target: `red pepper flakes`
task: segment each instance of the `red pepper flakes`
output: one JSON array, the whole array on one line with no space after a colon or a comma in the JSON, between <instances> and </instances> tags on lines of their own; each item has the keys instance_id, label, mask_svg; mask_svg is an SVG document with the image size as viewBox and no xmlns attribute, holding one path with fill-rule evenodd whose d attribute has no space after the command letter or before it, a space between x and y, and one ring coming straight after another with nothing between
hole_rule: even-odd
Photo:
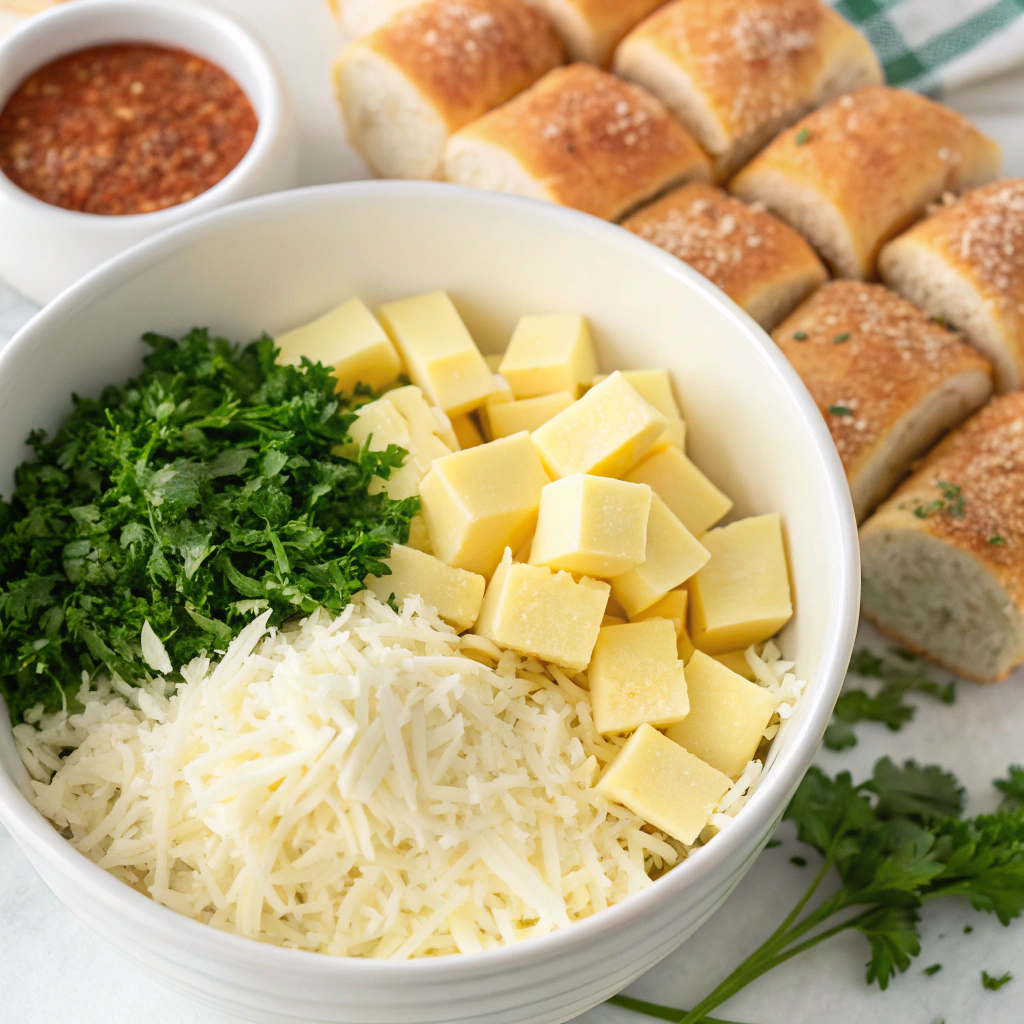
<instances>
[{"instance_id":1,"label":"red pepper flakes","mask_svg":"<svg viewBox=\"0 0 1024 1024\"><path fill-rule=\"evenodd\" d=\"M212 187L236 166L253 143L258 124L255 112L241 87L219 67L186 51L145 44L118 44L94 47L68 54L36 70L21 84L0 112L0 168L17 186L45 202L71 210L108 215L142 214L184 203Z\"/></svg>"}]
</instances>

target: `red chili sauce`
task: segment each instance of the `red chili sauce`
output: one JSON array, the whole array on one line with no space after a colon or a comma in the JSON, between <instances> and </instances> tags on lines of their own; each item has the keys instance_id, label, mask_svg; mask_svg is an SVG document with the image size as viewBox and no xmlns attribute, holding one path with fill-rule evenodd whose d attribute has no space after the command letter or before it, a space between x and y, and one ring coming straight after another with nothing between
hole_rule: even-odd
<instances>
[{"instance_id":1,"label":"red chili sauce","mask_svg":"<svg viewBox=\"0 0 1024 1024\"><path fill-rule=\"evenodd\" d=\"M92 47L66 55L34 71L17 89L0 112L0 170L18 186L40 200L70 210L109 215L144 214L186 202L212 187L236 166L253 143L258 123L253 107L239 85L219 67L186 51L135 43Z\"/></svg>"}]
</instances>

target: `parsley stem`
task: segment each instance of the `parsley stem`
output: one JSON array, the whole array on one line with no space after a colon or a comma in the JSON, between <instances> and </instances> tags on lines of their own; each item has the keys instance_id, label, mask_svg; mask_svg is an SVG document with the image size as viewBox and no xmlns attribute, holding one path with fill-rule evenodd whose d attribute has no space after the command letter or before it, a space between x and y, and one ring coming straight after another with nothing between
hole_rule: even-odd
<instances>
[{"instance_id":1,"label":"parsley stem","mask_svg":"<svg viewBox=\"0 0 1024 1024\"><path fill-rule=\"evenodd\" d=\"M659 1019L675 1022L685 1015L687 1011L680 1009L652 1003L621 995L610 998L607 1002L625 1009ZM704 1017L701 1024L735 1024L735 1022L726 1021L718 1018Z\"/></svg>"},{"instance_id":2,"label":"parsley stem","mask_svg":"<svg viewBox=\"0 0 1024 1024\"><path fill-rule=\"evenodd\" d=\"M819 870L813 879L808 888L790 913L766 942L765 947L785 934L798 918L825 878L832 867L832 859L829 855L824 860Z\"/></svg>"}]
</instances>

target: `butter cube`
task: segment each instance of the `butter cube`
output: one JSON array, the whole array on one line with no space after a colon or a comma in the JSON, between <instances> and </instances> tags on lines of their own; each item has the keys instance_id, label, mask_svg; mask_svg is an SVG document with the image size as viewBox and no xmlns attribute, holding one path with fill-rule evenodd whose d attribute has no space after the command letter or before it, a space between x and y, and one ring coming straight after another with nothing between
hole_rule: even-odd
<instances>
[{"instance_id":1,"label":"butter cube","mask_svg":"<svg viewBox=\"0 0 1024 1024\"><path fill-rule=\"evenodd\" d=\"M628 481L648 484L692 533L699 537L729 512L733 502L712 483L689 459L679 448L672 446L646 458L625 476Z\"/></svg>"},{"instance_id":2,"label":"butter cube","mask_svg":"<svg viewBox=\"0 0 1024 1024\"><path fill-rule=\"evenodd\" d=\"M305 325L280 335L275 341L280 350L278 361L285 365L299 365L304 357L334 368L337 390L351 392L358 382L377 390L394 381L401 374L402 364L397 351L382 327L360 299L352 299Z\"/></svg>"},{"instance_id":3,"label":"butter cube","mask_svg":"<svg viewBox=\"0 0 1024 1024\"><path fill-rule=\"evenodd\" d=\"M746 659L745 649L712 655L713 659L750 682L756 681L756 676Z\"/></svg>"},{"instance_id":4,"label":"butter cube","mask_svg":"<svg viewBox=\"0 0 1024 1024\"><path fill-rule=\"evenodd\" d=\"M663 369L621 370L623 376L637 391L646 400L664 416L669 423L664 435L652 446L652 450L661 449L673 445L685 451L686 426L677 403L669 372ZM607 376L599 374L592 379L594 384L600 383Z\"/></svg>"},{"instance_id":5,"label":"butter cube","mask_svg":"<svg viewBox=\"0 0 1024 1024\"><path fill-rule=\"evenodd\" d=\"M489 406L488 413L491 430L494 437L503 437L525 430L531 433L556 415L569 407L575 400L574 396L568 392L556 392L551 394Z\"/></svg>"},{"instance_id":6,"label":"butter cube","mask_svg":"<svg viewBox=\"0 0 1024 1024\"><path fill-rule=\"evenodd\" d=\"M690 701L690 712L685 718L667 730L666 736L732 779L737 779L757 751L764 731L778 707L778 699L766 689L741 677L711 657L698 650L687 664L686 672Z\"/></svg>"},{"instance_id":7,"label":"butter cube","mask_svg":"<svg viewBox=\"0 0 1024 1024\"><path fill-rule=\"evenodd\" d=\"M509 382L517 399L565 391L576 397L581 387L589 383L597 369L595 353L588 323L582 316L572 314L524 315L517 324L498 370Z\"/></svg>"},{"instance_id":8,"label":"butter cube","mask_svg":"<svg viewBox=\"0 0 1024 1024\"><path fill-rule=\"evenodd\" d=\"M584 396L536 430L532 438L548 471L555 479L579 473L618 477L628 472L666 429L667 423L664 417L639 395L620 373L616 372L587 392Z\"/></svg>"},{"instance_id":9,"label":"butter cube","mask_svg":"<svg viewBox=\"0 0 1024 1024\"><path fill-rule=\"evenodd\" d=\"M610 800L621 804L652 825L688 846L694 843L732 783L729 778L666 737L652 726L644 724L627 741L595 787L598 793Z\"/></svg>"},{"instance_id":10,"label":"butter cube","mask_svg":"<svg viewBox=\"0 0 1024 1024\"><path fill-rule=\"evenodd\" d=\"M595 727L604 734L631 732L646 722L657 727L671 725L684 719L690 709L683 663L678 658L676 633L671 621L655 618L642 622L602 627L593 652L588 672Z\"/></svg>"},{"instance_id":11,"label":"butter cube","mask_svg":"<svg viewBox=\"0 0 1024 1024\"><path fill-rule=\"evenodd\" d=\"M602 627L616 625L621 625L626 624L628 620L626 618L611 614L605 614L601 623Z\"/></svg>"},{"instance_id":12,"label":"butter cube","mask_svg":"<svg viewBox=\"0 0 1024 1024\"><path fill-rule=\"evenodd\" d=\"M507 380L496 372L493 376L493 389L477 413L485 440L490 441L495 439L491 424L490 415L493 408L501 404L511 404L515 399Z\"/></svg>"},{"instance_id":13,"label":"butter cube","mask_svg":"<svg viewBox=\"0 0 1024 1024\"><path fill-rule=\"evenodd\" d=\"M460 414L451 418L452 427L459 446L459 451L474 447L484 443L484 437L472 414Z\"/></svg>"},{"instance_id":14,"label":"butter cube","mask_svg":"<svg viewBox=\"0 0 1024 1024\"><path fill-rule=\"evenodd\" d=\"M537 528L529 560L531 564L598 577L618 576L645 561L647 526L652 494L650 488L609 478L576 474L547 485L541 494Z\"/></svg>"},{"instance_id":15,"label":"butter cube","mask_svg":"<svg viewBox=\"0 0 1024 1024\"><path fill-rule=\"evenodd\" d=\"M679 636L677 646L677 651L680 658L687 665L696 650L689 635L685 623Z\"/></svg>"},{"instance_id":16,"label":"butter cube","mask_svg":"<svg viewBox=\"0 0 1024 1024\"><path fill-rule=\"evenodd\" d=\"M678 589L669 592L662 598L646 609L632 617L631 621L637 622L652 618L663 618L669 620L674 627L677 638L681 636L685 629L688 603L688 591L684 589Z\"/></svg>"},{"instance_id":17,"label":"butter cube","mask_svg":"<svg viewBox=\"0 0 1024 1024\"><path fill-rule=\"evenodd\" d=\"M634 618L690 578L708 562L709 553L674 515L657 495L653 493L648 520L644 563L611 580L613 595L629 616Z\"/></svg>"},{"instance_id":18,"label":"butter cube","mask_svg":"<svg viewBox=\"0 0 1024 1024\"><path fill-rule=\"evenodd\" d=\"M460 631L470 628L478 618L487 581L480 575L449 566L433 556L403 545L393 545L389 556L382 561L391 568L391 575L380 577L367 576L366 585L383 603L393 594L399 604L406 597L419 595L427 605L436 609L440 617Z\"/></svg>"},{"instance_id":19,"label":"butter cube","mask_svg":"<svg viewBox=\"0 0 1024 1024\"><path fill-rule=\"evenodd\" d=\"M586 669L597 639L609 592L609 585L585 577L577 583L569 573L554 573L545 568L512 562L510 549L506 551L487 588L475 632L501 646L576 670Z\"/></svg>"},{"instance_id":20,"label":"butter cube","mask_svg":"<svg viewBox=\"0 0 1024 1024\"><path fill-rule=\"evenodd\" d=\"M380 309L380 317L388 333L398 348L413 383L421 387L432 403L450 415L471 411L481 405L493 388L492 374L448 295L438 291L387 304Z\"/></svg>"},{"instance_id":21,"label":"butter cube","mask_svg":"<svg viewBox=\"0 0 1024 1024\"><path fill-rule=\"evenodd\" d=\"M410 521L409 537L405 545L428 554L433 554L433 551L426 525L421 515L416 515Z\"/></svg>"},{"instance_id":22,"label":"butter cube","mask_svg":"<svg viewBox=\"0 0 1024 1024\"><path fill-rule=\"evenodd\" d=\"M439 409L428 404L421 389L413 384L388 391L385 397L403 416L409 425L410 434L418 452L429 453L434 457L456 450L457 441L454 435L450 419ZM438 441L444 446L445 451L441 451Z\"/></svg>"},{"instance_id":23,"label":"butter cube","mask_svg":"<svg viewBox=\"0 0 1024 1024\"><path fill-rule=\"evenodd\" d=\"M770 638L791 618L793 611L781 519L778 514L768 514L742 520L709 532L701 539L711 558L689 583L691 636L697 648L710 654L742 649Z\"/></svg>"},{"instance_id":24,"label":"butter cube","mask_svg":"<svg viewBox=\"0 0 1024 1024\"><path fill-rule=\"evenodd\" d=\"M522 433L436 459L420 485L422 512L435 554L447 564L489 577L494 571L506 546L516 550L524 544L535 527L541 492L549 480L527 434Z\"/></svg>"}]
</instances>

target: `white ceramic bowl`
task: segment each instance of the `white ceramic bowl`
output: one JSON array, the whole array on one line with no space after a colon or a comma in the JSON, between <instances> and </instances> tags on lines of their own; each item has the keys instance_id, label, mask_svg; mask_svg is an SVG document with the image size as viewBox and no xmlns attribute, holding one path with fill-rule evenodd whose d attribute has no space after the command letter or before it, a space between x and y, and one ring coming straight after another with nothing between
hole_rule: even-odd
<instances>
[{"instance_id":1,"label":"white ceramic bowl","mask_svg":"<svg viewBox=\"0 0 1024 1024\"><path fill-rule=\"evenodd\" d=\"M0 277L41 305L105 260L157 232L195 216L239 200L294 186L298 167L296 134L290 102L270 56L251 34L232 18L189 0L78 0L56 7L25 22L0 42L0 109L30 72L66 53L112 42L146 42L186 49L220 66L239 83L252 104L260 123L253 144L237 166L216 185L185 203L146 215L108 216L69 211L34 198L0 172Z\"/></svg>"},{"instance_id":2,"label":"white ceramic bowl","mask_svg":"<svg viewBox=\"0 0 1024 1024\"><path fill-rule=\"evenodd\" d=\"M485 351L502 349L523 312L582 311L592 322L602 364L605 368L669 367L680 396L694 459L736 500L736 516L777 509L785 516L797 613L784 634L784 649L811 684L760 787L731 827L654 885L611 909L549 936L482 954L398 963L334 958L262 945L216 931L150 902L75 852L24 798L25 777L6 722L0 730L0 818L58 898L133 961L175 989L253 1022L553 1024L567 1020L615 993L679 945L716 909L751 866L812 759L841 686L855 635L859 587L857 536L845 477L823 420L792 368L756 324L693 270L620 228L551 205L430 183L360 183L291 192L237 205L154 238L90 275L41 312L0 354L0 492L10 493L12 468L27 455L22 442L32 427L55 428L68 413L70 392L92 394L138 369L143 331L177 334L201 324L240 341L293 326L356 294L372 305L438 287L449 290Z\"/></svg>"}]
</instances>

